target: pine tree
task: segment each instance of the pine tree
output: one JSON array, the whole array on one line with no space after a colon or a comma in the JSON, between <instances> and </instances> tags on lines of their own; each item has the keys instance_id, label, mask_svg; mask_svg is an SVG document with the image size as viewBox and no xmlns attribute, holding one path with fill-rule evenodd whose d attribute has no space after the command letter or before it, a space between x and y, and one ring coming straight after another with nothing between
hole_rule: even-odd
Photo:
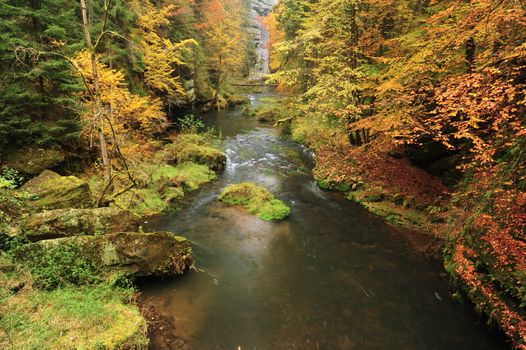
<instances>
[{"instance_id":1,"label":"pine tree","mask_svg":"<svg viewBox=\"0 0 526 350\"><path fill-rule=\"evenodd\" d=\"M75 140L79 130L76 93L81 89L80 81L75 77L67 60L61 56L72 52L79 44L79 28L76 14L77 6L69 1L59 0L0 0L0 70L2 74L0 78L0 152L5 149L33 144L44 146L69 143Z\"/></svg>"}]
</instances>

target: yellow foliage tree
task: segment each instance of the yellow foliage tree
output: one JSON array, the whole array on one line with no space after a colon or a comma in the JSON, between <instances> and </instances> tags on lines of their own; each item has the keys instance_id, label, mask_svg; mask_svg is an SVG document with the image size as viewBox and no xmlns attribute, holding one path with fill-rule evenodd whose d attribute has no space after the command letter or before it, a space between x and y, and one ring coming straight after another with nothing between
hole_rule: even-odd
<instances>
[{"instance_id":1,"label":"yellow foliage tree","mask_svg":"<svg viewBox=\"0 0 526 350\"><path fill-rule=\"evenodd\" d=\"M202 32L205 39L206 47L209 57L208 62L212 77L215 91L215 100L219 108L219 104L221 97L221 90L226 82L228 77L239 75L243 70L246 59L247 38L244 29L243 16L239 14L246 10L243 0L210 0L205 3L201 9L203 18L203 22L197 26Z\"/></svg>"},{"instance_id":2,"label":"yellow foliage tree","mask_svg":"<svg viewBox=\"0 0 526 350\"><path fill-rule=\"evenodd\" d=\"M147 96L133 95L128 89L123 72L111 69L98 60L97 64L100 86L100 96L105 123L103 129L109 140L120 142L127 138L142 138L163 130L167 125L167 120L160 99ZM82 51L75 57L74 62L87 84L87 89L83 101L87 111L81 116L88 125L86 130L89 134L95 124L94 117L95 104L92 91L94 91L93 74L89 51Z\"/></svg>"},{"instance_id":3,"label":"yellow foliage tree","mask_svg":"<svg viewBox=\"0 0 526 350\"><path fill-rule=\"evenodd\" d=\"M199 44L193 39L183 40L177 43L173 43L170 39L164 38L161 32L166 27L170 25L170 17L174 16L177 8L172 4L167 4L158 9L150 0L135 0L133 3L134 10L139 14L137 35L140 39L140 47L144 60L145 69L144 74L144 80L147 86L154 92L164 97L168 104L185 104L187 95L180 78L176 73L175 67L187 65L184 58L185 55L191 53L192 47Z\"/></svg>"}]
</instances>

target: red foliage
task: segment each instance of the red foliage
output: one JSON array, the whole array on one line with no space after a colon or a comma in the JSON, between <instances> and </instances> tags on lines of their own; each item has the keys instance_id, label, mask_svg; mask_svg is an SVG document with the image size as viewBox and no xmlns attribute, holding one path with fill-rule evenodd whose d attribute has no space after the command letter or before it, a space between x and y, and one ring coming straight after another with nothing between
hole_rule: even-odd
<instances>
[{"instance_id":1,"label":"red foliage","mask_svg":"<svg viewBox=\"0 0 526 350\"><path fill-rule=\"evenodd\" d=\"M514 341L516 349L526 349L526 321L522 315L514 310L496 293L494 284L487 280L486 276L478 272L473 262L476 258L476 253L471 249L459 243L454 251L455 273L462 281L469 291L469 295L476 304L479 309L489 315L504 331L508 337Z\"/></svg>"},{"instance_id":2,"label":"red foliage","mask_svg":"<svg viewBox=\"0 0 526 350\"><path fill-rule=\"evenodd\" d=\"M440 199L448 195L448 191L439 178L431 175L425 171L414 166L406 159L397 159L392 157L384 151L378 150L373 147L353 147L347 144L330 144L317 149L315 174L318 178L325 179L340 183L353 183L362 181L372 186L382 187L387 194L395 195L401 193L408 197L412 197L419 206L425 207L437 203Z\"/></svg>"}]
</instances>

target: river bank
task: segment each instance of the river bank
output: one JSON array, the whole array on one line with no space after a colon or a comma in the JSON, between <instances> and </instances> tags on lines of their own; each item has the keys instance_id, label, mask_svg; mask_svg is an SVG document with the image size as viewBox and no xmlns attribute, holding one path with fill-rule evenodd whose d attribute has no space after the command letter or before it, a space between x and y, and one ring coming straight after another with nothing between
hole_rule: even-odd
<instances>
[{"instance_id":1,"label":"river bank","mask_svg":"<svg viewBox=\"0 0 526 350\"><path fill-rule=\"evenodd\" d=\"M10 163L10 178L2 177L9 186L0 188L0 330L0 344L3 348L22 349L37 347L41 349L68 348L147 349L149 342L148 334L153 325L148 320L149 315L146 309L139 310L134 280L148 276L157 278L182 274L192 266L193 260L190 242L172 232L143 232L142 226L152 215L175 210L185 195L214 180L226 164L226 156L212 144L212 135L191 133L187 131L171 137L171 141L159 143L150 140L151 156L143 153L140 160L128 159L130 166L126 172L116 172L111 181L113 196L105 195L106 189L97 170L89 168L82 174L63 176L46 168L51 166L47 158L31 158L36 152L20 153L16 163ZM57 164L52 167L58 171L67 172ZM187 127L196 129L191 122ZM56 157L59 162L65 159Z\"/></svg>"},{"instance_id":2,"label":"river bank","mask_svg":"<svg viewBox=\"0 0 526 350\"><path fill-rule=\"evenodd\" d=\"M468 307L455 303L449 298L448 277L436 261L415 250L404 238L409 232L394 228L337 193L320 190L312 176L309 152L270 124L247 118L240 109L209 113L203 116L205 123L223 130L228 161L225 171L214 183L193 194L182 211L150 220L147 230L181 230L193 243L198 269L180 278L140 285L142 296L165 316L170 317L175 327L157 334L155 342L159 349L169 348L169 344L177 344L186 349L229 348L291 348L348 349L354 344L364 348L392 347L415 348L443 348L447 346L466 348L505 348L502 338L489 332L484 325L477 324L477 318ZM238 209L216 202L217 196L227 185L246 181L255 182L268 188L292 209L290 217L281 223L267 223ZM250 95L255 110L274 95L267 93ZM426 333L426 339L417 336Z\"/></svg>"}]
</instances>

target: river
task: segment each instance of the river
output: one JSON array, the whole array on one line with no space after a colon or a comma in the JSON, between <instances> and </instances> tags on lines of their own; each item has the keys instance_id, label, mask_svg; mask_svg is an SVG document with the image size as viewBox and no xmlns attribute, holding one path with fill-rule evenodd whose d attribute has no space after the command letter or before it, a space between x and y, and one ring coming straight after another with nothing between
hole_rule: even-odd
<instances>
[{"instance_id":1,"label":"river","mask_svg":"<svg viewBox=\"0 0 526 350\"><path fill-rule=\"evenodd\" d=\"M208 113L204 118L207 124L223 131L228 159L227 168L217 181L189 196L183 210L157 219L150 223L149 230L169 230L186 236L192 241L198 269L178 278L142 284L141 292L162 313L175 317L175 331L172 339L155 339L153 348L258 350L276 349L505 349L506 345L500 336L493 334L469 307L453 302L448 295L448 278L437 261L427 258L404 239L415 234L398 230L336 193L320 191L313 180L308 152L275 129L243 116L239 109ZM226 185L250 180L267 187L292 208L291 218L279 223L264 222L238 208L229 207L216 201L216 197ZM268 93L249 95L254 105Z\"/></svg>"}]
</instances>

